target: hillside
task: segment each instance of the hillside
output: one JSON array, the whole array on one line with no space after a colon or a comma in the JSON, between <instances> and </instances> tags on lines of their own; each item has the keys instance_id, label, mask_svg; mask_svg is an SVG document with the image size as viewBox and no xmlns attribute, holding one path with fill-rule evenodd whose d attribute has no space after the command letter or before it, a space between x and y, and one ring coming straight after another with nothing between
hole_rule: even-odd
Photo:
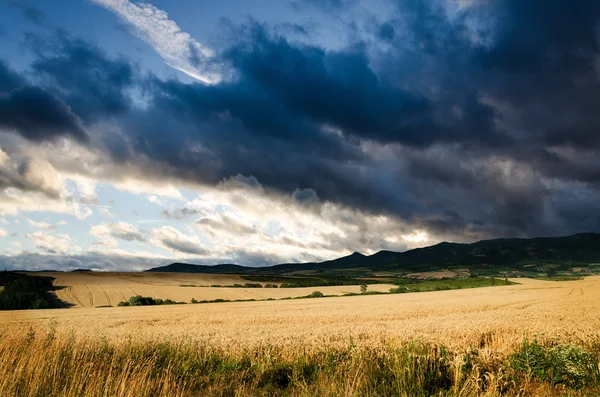
<instances>
[{"instance_id":1,"label":"hillside","mask_svg":"<svg viewBox=\"0 0 600 397\"><path fill-rule=\"evenodd\" d=\"M208 266L177 263L147 270L153 272L229 273L248 274L283 274L295 272L333 272L342 270L357 269L364 271L420 272L438 269L467 268L482 274L489 270L521 270L529 268L546 271L549 275L578 266L587 266L591 263L600 263L600 234L592 233L583 233L564 237L548 237L525 239L516 238L485 240L469 244L443 242L429 247L415 249L404 252L381 251L369 256L356 253L345 257L318 263L290 263L258 268L254 268L228 264L224 265Z\"/></svg>"}]
</instances>

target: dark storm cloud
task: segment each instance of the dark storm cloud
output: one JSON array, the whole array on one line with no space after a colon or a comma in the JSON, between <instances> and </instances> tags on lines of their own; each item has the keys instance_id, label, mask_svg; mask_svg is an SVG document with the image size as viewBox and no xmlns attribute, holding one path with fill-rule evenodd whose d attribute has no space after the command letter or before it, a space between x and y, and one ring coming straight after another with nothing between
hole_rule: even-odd
<instances>
[{"instance_id":1,"label":"dark storm cloud","mask_svg":"<svg viewBox=\"0 0 600 397\"><path fill-rule=\"evenodd\" d=\"M8 67L6 63L0 60L0 129L15 130L24 137L30 140L39 141L50 139L63 135L69 135L78 141L83 142L87 141L88 137L79 118L61 98L40 87L30 85L26 79Z\"/></svg>"},{"instance_id":2,"label":"dark storm cloud","mask_svg":"<svg viewBox=\"0 0 600 397\"><path fill-rule=\"evenodd\" d=\"M25 85L25 83L21 76L9 68L9 66L2 60L0 60L0 94L2 94L12 90L16 88L19 88Z\"/></svg>"},{"instance_id":3,"label":"dark storm cloud","mask_svg":"<svg viewBox=\"0 0 600 397\"><path fill-rule=\"evenodd\" d=\"M97 121L101 117L112 116L126 112L130 106L130 100L125 92L133 85L135 69L129 62L122 58L112 59L108 58L104 52L95 46L83 41L60 36L57 43L48 44L43 42L36 46L38 58L32 65L33 71L37 77L41 78L44 84L58 90L65 101L85 122Z\"/></svg>"},{"instance_id":4,"label":"dark storm cloud","mask_svg":"<svg viewBox=\"0 0 600 397\"><path fill-rule=\"evenodd\" d=\"M516 0L479 1L449 13L452 2L408 0L395 2L397 9L385 20L373 22L371 36L334 51L296 42L257 22L232 29L229 47L219 53L236 77L214 85L145 78L123 58L111 58L88 43L62 38L57 45L40 49L32 68L44 91L58 95L88 125L108 117L116 121L124 133L100 137L106 149L118 162L132 162L140 155L157 163L155 178L176 178L215 185L235 175L253 176L260 187L285 193L300 202L337 202L366 212L388 214L441 236L488 237L510 235L556 234L600 229L600 225L585 219L577 204L594 209L592 202L599 201L600 163L597 158L600 141L600 68L598 40L600 2L583 0L575 4L557 0L539 3ZM21 78L0 65L0 90L6 98L22 85ZM127 92L133 87L147 94L147 107L141 109L131 105ZM165 210L164 216L180 219L200 214ZM319 4L329 10L348 6L347 2L336 0ZM298 7L317 3L309 0L295 3ZM172 244L171 249L187 252Z\"/></svg>"},{"instance_id":5,"label":"dark storm cloud","mask_svg":"<svg viewBox=\"0 0 600 397\"><path fill-rule=\"evenodd\" d=\"M54 138L63 135L69 135L79 141L86 141L88 137L82 126L81 121L60 98L38 87L22 87L0 95L0 128L17 130L23 137L33 141L40 141Z\"/></svg>"}]
</instances>

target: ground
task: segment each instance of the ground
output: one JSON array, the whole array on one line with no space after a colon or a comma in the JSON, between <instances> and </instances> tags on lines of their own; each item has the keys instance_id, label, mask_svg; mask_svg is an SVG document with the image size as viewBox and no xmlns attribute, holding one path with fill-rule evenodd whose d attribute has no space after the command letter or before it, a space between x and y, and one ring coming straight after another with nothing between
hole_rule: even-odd
<instances>
[{"instance_id":1,"label":"ground","mask_svg":"<svg viewBox=\"0 0 600 397\"><path fill-rule=\"evenodd\" d=\"M212 344L230 348L263 344L274 344L302 348L351 343L378 344L392 340L422 340L439 342L448 346L465 347L479 342L484 334L487 342L499 349L521 342L525 334L579 340L598 338L600 330L600 277L589 277L583 280L559 282L518 278L519 285L460 290L388 295L359 296L277 301L220 303L168 306L61 309L13 312L0 312L0 334L10 331L25 332L30 329L46 331L54 329L83 337L100 336L117 341L129 338L155 340L179 340L183 338L208 341ZM122 287L112 284L111 288L140 293L156 288L180 290L199 291L210 289L169 286L189 276L172 275L161 285L157 285L159 278L142 276L135 284L122 277ZM112 278L99 275L98 291L108 288L103 282ZM295 289L273 289L277 293L293 293ZM330 288L353 289L359 286ZM265 289L257 289L261 293L272 292ZM77 275L82 280L91 276ZM242 295L251 292L239 291Z\"/></svg>"},{"instance_id":2,"label":"ground","mask_svg":"<svg viewBox=\"0 0 600 397\"><path fill-rule=\"evenodd\" d=\"M51 276L55 278L53 284L57 288L56 293L59 299L75 307L115 306L121 301L125 301L135 295L150 296L154 298L167 299L189 303L191 299L204 300L224 299L228 300L282 298L304 296L316 290L320 291L326 295L342 295L346 293L360 293L360 286L309 287L305 288L238 288L208 287L212 285L223 285L244 284L250 282L236 275L180 273L100 273L90 272L52 273L44 272L35 275ZM390 284L375 284L368 287L370 291L386 292L394 286Z\"/></svg>"}]
</instances>

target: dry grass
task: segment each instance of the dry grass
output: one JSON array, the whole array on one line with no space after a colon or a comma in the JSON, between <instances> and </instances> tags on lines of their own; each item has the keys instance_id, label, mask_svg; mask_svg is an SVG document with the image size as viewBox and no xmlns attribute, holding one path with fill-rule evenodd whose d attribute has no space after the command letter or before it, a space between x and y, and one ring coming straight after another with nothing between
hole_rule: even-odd
<instances>
[{"instance_id":1,"label":"dry grass","mask_svg":"<svg viewBox=\"0 0 600 397\"><path fill-rule=\"evenodd\" d=\"M175 301L188 302L193 298L199 300L209 300L220 299L231 300L281 298L306 296L317 288L270 289L250 288L189 287L190 285L201 286L244 284L249 282L236 275L165 273L95 273L91 272L55 273L36 273L38 275L55 277L53 284L60 288L56 292L59 299L76 307L116 306L120 301L125 301L132 296L139 295L162 299L170 299ZM342 295L346 293L360 293L360 286L337 286L335 287L317 287L320 291L327 295ZM387 292L393 285L375 284L368 288L373 291Z\"/></svg>"},{"instance_id":2,"label":"dry grass","mask_svg":"<svg viewBox=\"0 0 600 397\"><path fill-rule=\"evenodd\" d=\"M327 395L367 396L384 395L511 396L598 395L599 389L565 390L513 373L506 363L509 356L522 345L524 337L536 335L543 340L578 345L597 353L600 335L600 276L579 281L557 282L519 279L520 285L409 294L362 296L282 301L226 303L220 304L0 312L0 389L13 396L103 396L284 395L296 396ZM291 386L276 390L280 368ZM474 350L474 364L467 365L465 353Z\"/></svg>"},{"instance_id":3,"label":"dry grass","mask_svg":"<svg viewBox=\"0 0 600 397\"><path fill-rule=\"evenodd\" d=\"M112 340L122 340L131 337L144 340L164 339L173 340L185 337L222 346L250 346L263 343L306 347L344 343L351 337L357 343L372 345L383 339L410 340L418 339L463 348L477 341L479 335L492 334L501 339L500 345L510 346L514 341L520 342L523 336L544 333L548 336L558 336L580 340L597 340L600 336L600 277L591 277L581 281L556 282L519 279L520 285L407 294L342 297L300 300L147 307L63 309L38 311L0 312L0 330L47 329L52 323L61 332L74 332L78 337L102 336Z\"/></svg>"}]
</instances>

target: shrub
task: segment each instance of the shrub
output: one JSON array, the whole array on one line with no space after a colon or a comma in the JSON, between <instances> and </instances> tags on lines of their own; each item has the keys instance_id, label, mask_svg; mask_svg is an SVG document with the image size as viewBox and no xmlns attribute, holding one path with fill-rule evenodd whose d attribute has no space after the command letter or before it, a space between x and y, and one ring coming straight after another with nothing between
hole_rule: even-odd
<instances>
[{"instance_id":1,"label":"shrub","mask_svg":"<svg viewBox=\"0 0 600 397\"><path fill-rule=\"evenodd\" d=\"M0 284L5 287L0 293L0 310L44 309L52 307L52 300L48 292L53 288L51 277L33 276L10 272L0 272Z\"/></svg>"},{"instance_id":2,"label":"shrub","mask_svg":"<svg viewBox=\"0 0 600 397\"><path fill-rule=\"evenodd\" d=\"M542 346L537 340L530 342L526 339L520 349L512 354L509 358L510 366L518 373L524 374L528 377L543 382L549 381L552 385L563 384L572 388L579 388L600 381L600 374L598 357L578 346L570 345L561 345L553 347Z\"/></svg>"},{"instance_id":3,"label":"shrub","mask_svg":"<svg viewBox=\"0 0 600 397\"><path fill-rule=\"evenodd\" d=\"M130 297L128 301L119 302L117 306L123 307L124 306L144 306L163 305L167 305L180 304L180 302L177 302L170 299L155 299L151 297L145 297L139 295Z\"/></svg>"},{"instance_id":4,"label":"shrub","mask_svg":"<svg viewBox=\"0 0 600 397\"><path fill-rule=\"evenodd\" d=\"M323 293L319 291L315 291L313 292L306 297L310 298L319 298L324 297Z\"/></svg>"},{"instance_id":5,"label":"shrub","mask_svg":"<svg viewBox=\"0 0 600 397\"><path fill-rule=\"evenodd\" d=\"M246 283L245 285L244 283L244 288L263 288L262 284L258 283Z\"/></svg>"}]
</instances>

